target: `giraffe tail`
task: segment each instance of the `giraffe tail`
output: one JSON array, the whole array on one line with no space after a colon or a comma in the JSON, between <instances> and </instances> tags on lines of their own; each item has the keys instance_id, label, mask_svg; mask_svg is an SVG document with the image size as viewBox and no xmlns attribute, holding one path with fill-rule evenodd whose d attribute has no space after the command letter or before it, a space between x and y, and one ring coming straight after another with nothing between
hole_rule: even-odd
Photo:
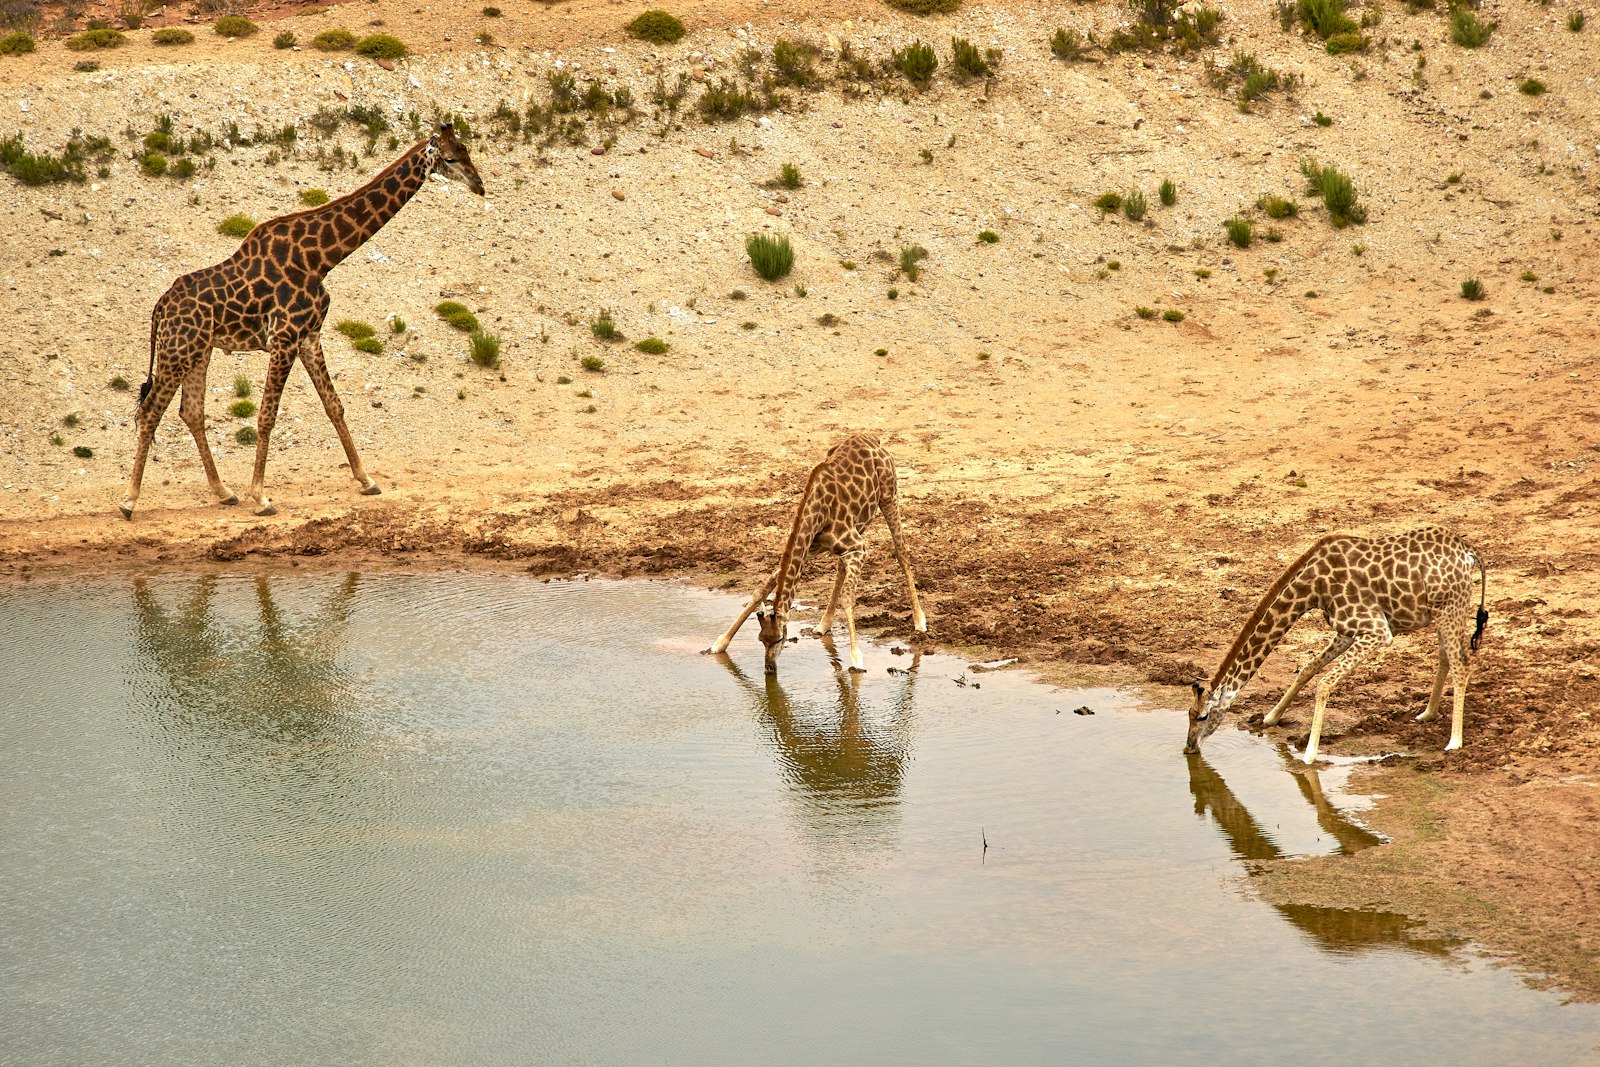
<instances>
[{"instance_id":1,"label":"giraffe tail","mask_svg":"<svg viewBox=\"0 0 1600 1067\"><path fill-rule=\"evenodd\" d=\"M153 366L155 354L156 338L156 317L152 315L150 335L150 359L146 379L141 385L138 398L137 407L142 408L153 386Z\"/></svg>"},{"instance_id":2,"label":"giraffe tail","mask_svg":"<svg viewBox=\"0 0 1600 1067\"><path fill-rule=\"evenodd\" d=\"M1474 632L1470 640L1470 649L1474 652L1478 649L1490 615L1485 609L1486 589L1486 568L1479 553L1472 551L1473 562L1480 573L1480 604L1476 613L1476 623Z\"/></svg>"}]
</instances>

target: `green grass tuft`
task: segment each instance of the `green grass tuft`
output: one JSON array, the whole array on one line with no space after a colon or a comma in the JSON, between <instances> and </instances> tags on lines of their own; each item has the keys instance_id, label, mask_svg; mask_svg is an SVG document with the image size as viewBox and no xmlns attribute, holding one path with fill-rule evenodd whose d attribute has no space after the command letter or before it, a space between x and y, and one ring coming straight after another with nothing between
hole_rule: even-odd
<instances>
[{"instance_id":1,"label":"green grass tuft","mask_svg":"<svg viewBox=\"0 0 1600 1067\"><path fill-rule=\"evenodd\" d=\"M366 322L346 319L339 322L336 327L336 331L353 340L357 340L375 336L376 332L375 328Z\"/></svg>"},{"instance_id":2,"label":"green grass tuft","mask_svg":"<svg viewBox=\"0 0 1600 1067\"><path fill-rule=\"evenodd\" d=\"M473 363L479 366L496 369L500 366L501 339L498 335L478 330L470 335L471 348L470 357Z\"/></svg>"},{"instance_id":3,"label":"green grass tuft","mask_svg":"<svg viewBox=\"0 0 1600 1067\"><path fill-rule=\"evenodd\" d=\"M1183 311L1176 309L1166 309L1161 316L1166 322L1177 323L1183 321L1186 316Z\"/></svg>"},{"instance_id":4,"label":"green grass tuft","mask_svg":"<svg viewBox=\"0 0 1600 1067\"><path fill-rule=\"evenodd\" d=\"M1254 234L1253 227L1249 220L1239 216L1227 220L1224 224L1229 241L1239 248L1248 248L1252 242Z\"/></svg>"},{"instance_id":5,"label":"green grass tuft","mask_svg":"<svg viewBox=\"0 0 1600 1067\"><path fill-rule=\"evenodd\" d=\"M348 51L354 47L356 40L353 34L343 28L332 28L321 32L312 39L312 47L325 52Z\"/></svg>"},{"instance_id":6,"label":"green grass tuft","mask_svg":"<svg viewBox=\"0 0 1600 1067\"><path fill-rule=\"evenodd\" d=\"M395 59L402 58L409 54L408 48L403 41L389 34L378 33L365 36L355 43L354 50L357 54L374 59Z\"/></svg>"},{"instance_id":7,"label":"green grass tuft","mask_svg":"<svg viewBox=\"0 0 1600 1067\"><path fill-rule=\"evenodd\" d=\"M244 398L250 396L252 391L252 384L249 378L243 375L236 375L233 385L234 393L236 397Z\"/></svg>"},{"instance_id":8,"label":"green grass tuft","mask_svg":"<svg viewBox=\"0 0 1600 1067\"><path fill-rule=\"evenodd\" d=\"M655 337L648 337L637 342L634 347L639 351L647 354L658 355L666 353L671 347L667 342Z\"/></svg>"},{"instance_id":9,"label":"green grass tuft","mask_svg":"<svg viewBox=\"0 0 1600 1067\"><path fill-rule=\"evenodd\" d=\"M937 55L931 45L921 41L917 42L892 52L892 62L895 68L917 87L926 87L938 67Z\"/></svg>"},{"instance_id":10,"label":"green grass tuft","mask_svg":"<svg viewBox=\"0 0 1600 1067\"><path fill-rule=\"evenodd\" d=\"M307 188L299 191L298 198L301 204L310 207L320 206L329 202L329 194L322 188Z\"/></svg>"},{"instance_id":11,"label":"green grass tuft","mask_svg":"<svg viewBox=\"0 0 1600 1067\"><path fill-rule=\"evenodd\" d=\"M232 38L248 37L258 32L259 28L256 24L247 18L235 15L229 15L218 19L213 28L217 35Z\"/></svg>"},{"instance_id":12,"label":"green grass tuft","mask_svg":"<svg viewBox=\"0 0 1600 1067\"><path fill-rule=\"evenodd\" d=\"M382 353L384 349L383 342L374 336L354 339L351 346L358 351L374 355Z\"/></svg>"},{"instance_id":13,"label":"green grass tuft","mask_svg":"<svg viewBox=\"0 0 1600 1067\"><path fill-rule=\"evenodd\" d=\"M1118 192L1106 192L1097 197L1093 202L1093 206L1099 209L1102 215L1113 214L1117 212L1122 208L1123 198L1122 194Z\"/></svg>"},{"instance_id":14,"label":"green grass tuft","mask_svg":"<svg viewBox=\"0 0 1600 1067\"><path fill-rule=\"evenodd\" d=\"M899 257L900 270L910 282L916 282L920 275L920 262L927 257L928 253L921 245L912 245L902 246Z\"/></svg>"},{"instance_id":15,"label":"green grass tuft","mask_svg":"<svg viewBox=\"0 0 1600 1067\"><path fill-rule=\"evenodd\" d=\"M257 413L257 405L249 399L239 399L230 404L229 411L232 416L238 418L247 418Z\"/></svg>"},{"instance_id":16,"label":"green grass tuft","mask_svg":"<svg viewBox=\"0 0 1600 1067\"><path fill-rule=\"evenodd\" d=\"M1450 36L1452 41L1459 46L1467 48L1475 48L1480 47L1488 42L1497 24L1480 20L1472 10L1463 4L1454 8L1450 23Z\"/></svg>"},{"instance_id":17,"label":"green grass tuft","mask_svg":"<svg viewBox=\"0 0 1600 1067\"><path fill-rule=\"evenodd\" d=\"M1143 220L1147 212L1147 200L1141 190L1131 190L1122 197L1122 209L1124 214L1129 220L1137 222Z\"/></svg>"},{"instance_id":18,"label":"green grass tuft","mask_svg":"<svg viewBox=\"0 0 1600 1067\"><path fill-rule=\"evenodd\" d=\"M989 230L983 230L978 233L977 240L982 243L990 244L999 243L1000 237L995 231Z\"/></svg>"},{"instance_id":19,"label":"green grass tuft","mask_svg":"<svg viewBox=\"0 0 1600 1067\"><path fill-rule=\"evenodd\" d=\"M794 254L788 236L774 238L764 234L751 234L746 241L746 251L752 265L759 276L768 281L774 281L788 275L793 268Z\"/></svg>"},{"instance_id":20,"label":"green grass tuft","mask_svg":"<svg viewBox=\"0 0 1600 1067\"><path fill-rule=\"evenodd\" d=\"M125 35L115 29L104 28L86 31L65 41L67 49L75 51L90 51L120 47L126 40Z\"/></svg>"},{"instance_id":21,"label":"green grass tuft","mask_svg":"<svg viewBox=\"0 0 1600 1067\"><path fill-rule=\"evenodd\" d=\"M600 340L610 342L622 340L624 336L617 327L609 309L602 309L596 317L589 322L592 335Z\"/></svg>"},{"instance_id":22,"label":"green grass tuft","mask_svg":"<svg viewBox=\"0 0 1600 1067\"><path fill-rule=\"evenodd\" d=\"M584 355L580 361L580 365L584 371L595 373L603 372L605 366L605 362L601 357L593 355Z\"/></svg>"},{"instance_id":23,"label":"green grass tuft","mask_svg":"<svg viewBox=\"0 0 1600 1067\"><path fill-rule=\"evenodd\" d=\"M803 181L801 173L798 167L791 163L784 163L780 169L778 182L785 188L792 190L800 188Z\"/></svg>"},{"instance_id":24,"label":"green grass tuft","mask_svg":"<svg viewBox=\"0 0 1600 1067\"><path fill-rule=\"evenodd\" d=\"M250 234L256 226L255 222L247 216L240 214L235 214L221 221L217 227L219 233L226 236L242 239Z\"/></svg>"},{"instance_id":25,"label":"green grass tuft","mask_svg":"<svg viewBox=\"0 0 1600 1067\"><path fill-rule=\"evenodd\" d=\"M1177 199L1177 186L1170 180L1163 180L1158 189L1158 194L1161 205L1169 207L1173 206Z\"/></svg>"},{"instance_id":26,"label":"green grass tuft","mask_svg":"<svg viewBox=\"0 0 1600 1067\"><path fill-rule=\"evenodd\" d=\"M642 13L626 24L624 28L632 37L657 44L673 44L685 37L686 29L682 21L664 10L652 9Z\"/></svg>"},{"instance_id":27,"label":"green grass tuft","mask_svg":"<svg viewBox=\"0 0 1600 1067\"><path fill-rule=\"evenodd\" d=\"M1486 297L1486 289L1478 278L1468 278L1460 283L1460 296L1469 301L1480 301Z\"/></svg>"},{"instance_id":28,"label":"green grass tuft","mask_svg":"<svg viewBox=\"0 0 1600 1067\"><path fill-rule=\"evenodd\" d=\"M1518 87L1520 92L1526 95L1533 96L1538 96L1543 94L1547 91L1547 87L1545 83L1539 79L1530 77L1522 81Z\"/></svg>"},{"instance_id":29,"label":"green grass tuft","mask_svg":"<svg viewBox=\"0 0 1600 1067\"><path fill-rule=\"evenodd\" d=\"M274 48L280 50L286 50L294 47L297 42L297 36L291 31L285 30L280 32L274 37L273 42Z\"/></svg>"},{"instance_id":30,"label":"green grass tuft","mask_svg":"<svg viewBox=\"0 0 1600 1067\"><path fill-rule=\"evenodd\" d=\"M236 442L242 445L251 445L257 443L258 439L258 431L253 427L245 426L239 428L234 435Z\"/></svg>"},{"instance_id":31,"label":"green grass tuft","mask_svg":"<svg viewBox=\"0 0 1600 1067\"><path fill-rule=\"evenodd\" d=\"M1148 320L1155 318L1157 313L1155 309L1144 306L1136 306L1133 311L1137 317Z\"/></svg>"},{"instance_id":32,"label":"green grass tuft","mask_svg":"<svg viewBox=\"0 0 1600 1067\"><path fill-rule=\"evenodd\" d=\"M73 455L82 459L88 459L93 458L94 454L93 450L87 446L80 445L73 448Z\"/></svg>"},{"instance_id":33,"label":"green grass tuft","mask_svg":"<svg viewBox=\"0 0 1600 1067\"><path fill-rule=\"evenodd\" d=\"M34 37L24 31L16 31L0 37L0 55L8 55L15 56L34 52L37 46Z\"/></svg>"},{"instance_id":34,"label":"green grass tuft","mask_svg":"<svg viewBox=\"0 0 1600 1067\"><path fill-rule=\"evenodd\" d=\"M151 39L153 43L159 46L172 46L187 45L193 43L195 39L192 32L178 27L166 27L157 30L153 33Z\"/></svg>"}]
</instances>

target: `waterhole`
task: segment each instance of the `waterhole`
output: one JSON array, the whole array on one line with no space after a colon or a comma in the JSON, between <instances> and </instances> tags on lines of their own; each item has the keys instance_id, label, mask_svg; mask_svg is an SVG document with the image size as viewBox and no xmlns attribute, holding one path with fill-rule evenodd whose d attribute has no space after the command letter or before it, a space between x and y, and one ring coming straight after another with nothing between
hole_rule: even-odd
<instances>
[{"instance_id":1,"label":"waterhole","mask_svg":"<svg viewBox=\"0 0 1600 1067\"><path fill-rule=\"evenodd\" d=\"M1248 859L1354 851L1378 841L1331 779L1296 773L1270 743L1225 730L1195 759L1181 755L1184 720L1112 689L1054 690L1015 672L975 673L961 660L869 645L865 675L840 673L841 654L809 636L788 647L775 680L765 677L752 623L723 658L699 654L739 608L740 599L661 584L535 581L507 576L353 576L121 579L13 585L0 592L0 957L0 1059L21 1064L1030 1063L1559 1063L1595 1056L1600 1012L1533 989L1465 947L1420 935L1401 915L1266 904L1251 896L1241 868Z\"/></svg>"}]
</instances>

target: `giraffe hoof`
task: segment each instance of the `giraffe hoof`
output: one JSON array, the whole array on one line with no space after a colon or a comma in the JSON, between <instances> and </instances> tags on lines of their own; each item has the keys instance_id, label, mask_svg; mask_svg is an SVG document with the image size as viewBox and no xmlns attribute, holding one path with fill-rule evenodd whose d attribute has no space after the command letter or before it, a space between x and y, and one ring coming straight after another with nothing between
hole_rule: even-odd
<instances>
[{"instance_id":1,"label":"giraffe hoof","mask_svg":"<svg viewBox=\"0 0 1600 1067\"><path fill-rule=\"evenodd\" d=\"M377 483L373 482L360 490L360 495L381 495L381 489Z\"/></svg>"},{"instance_id":2,"label":"giraffe hoof","mask_svg":"<svg viewBox=\"0 0 1600 1067\"><path fill-rule=\"evenodd\" d=\"M239 502L238 498L236 494L231 494L226 498L221 500L220 505L229 506L237 505Z\"/></svg>"},{"instance_id":3,"label":"giraffe hoof","mask_svg":"<svg viewBox=\"0 0 1600 1067\"><path fill-rule=\"evenodd\" d=\"M127 503L123 503L118 506L121 513L125 519L131 521L133 517L133 507Z\"/></svg>"},{"instance_id":4,"label":"giraffe hoof","mask_svg":"<svg viewBox=\"0 0 1600 1067\"><path fill-rule=\"evenodd\" d=\"M257 510L255 514L262 517L272 516L277 514L277 509L275 505L269 503Z\"/></svg>"}]
</instances>

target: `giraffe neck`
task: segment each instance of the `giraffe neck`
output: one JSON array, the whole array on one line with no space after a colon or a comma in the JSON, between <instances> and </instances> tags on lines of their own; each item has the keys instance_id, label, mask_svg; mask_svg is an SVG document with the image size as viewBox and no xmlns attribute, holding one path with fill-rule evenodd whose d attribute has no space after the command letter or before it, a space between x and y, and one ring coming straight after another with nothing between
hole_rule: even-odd
<instances>
[{"instance_id":1,"label":"giraffe neck","mask_svg":"<svg viewBox=\"0 0 1600 1067\"><path fill-rule=\"evenodd\" d=\"M796 586L811 543L822 525L821 507L816 503L814 491L821 471L820 465L810 476L798 507L795 520L778 567L778 579L773 592L774 612L781 634L794 598Z\"/></svg>"},{"instance_id":2,"label":"giraffe neck","mask_svg":"<svg viewBox=\"0 0 1600 1067\"><path fill-rule=\"evenodd\" d=\"M419 142L359 189L299 216L307 225L305 240L312 272L321 274L335 267L373 236L423 187L436 162L438 149L430 139Z\"/></svg>"},{"instance_id":3,"label":"giraffe neck","mask_svg":"<svg viewBox=\"0 0 1600 1067\"><path fill-rule=\"evenodd\" d=\"M1232 647L1219 666L1210 684L1212 710L1225 710L1251 679L1295 622L1315 605L1311 580L1303 560L1287 570L1264 596L1242 628Z\"/></svg>"}]
</instances>

